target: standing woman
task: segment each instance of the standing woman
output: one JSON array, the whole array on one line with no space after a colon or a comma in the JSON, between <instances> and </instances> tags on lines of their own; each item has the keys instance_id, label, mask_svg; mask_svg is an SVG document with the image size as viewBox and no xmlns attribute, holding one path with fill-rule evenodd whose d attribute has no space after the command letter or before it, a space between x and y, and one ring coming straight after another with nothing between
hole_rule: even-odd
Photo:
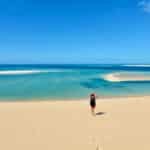
<instances>
[{"instance_id":1,"label":"standing woman","mask_svg":"<svg viewBox=\"0 0 150 150\"><path fill-rule=\"evenodd\" d=\"M95 115L96 101L96 94L92 93L90 96L90 102L91 112L94 116Z\"/></svg>"}]
</instances>

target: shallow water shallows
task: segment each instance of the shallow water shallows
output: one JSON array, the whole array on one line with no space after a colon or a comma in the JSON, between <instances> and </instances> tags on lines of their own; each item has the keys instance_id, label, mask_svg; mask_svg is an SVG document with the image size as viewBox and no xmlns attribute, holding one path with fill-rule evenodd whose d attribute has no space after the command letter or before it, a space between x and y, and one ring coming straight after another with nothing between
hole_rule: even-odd
<instances>
[{"instance_id":1,"label":"shallow water shallows","mask_svg":"<svg viewBox=\"0 0 150 150\"><path fill-rule=\"evenodd\" d=\"M0 100L4 101L6 100L10 101L19 100L41 100L54 99L52 100L59 99L78 99L87 98L91 92L95 92L100 96L127 96L134 95L132 96L143 95L150 95L150 81L138 81L115 82L117 83L107 81L102 78L104 75L108 74L121 72L125 72L130 74L140 72L144 75L145 74L146 76L150 75L150 67L139 66L139 67L120 65L0 65Z\"/></svg>"}]
</instances>

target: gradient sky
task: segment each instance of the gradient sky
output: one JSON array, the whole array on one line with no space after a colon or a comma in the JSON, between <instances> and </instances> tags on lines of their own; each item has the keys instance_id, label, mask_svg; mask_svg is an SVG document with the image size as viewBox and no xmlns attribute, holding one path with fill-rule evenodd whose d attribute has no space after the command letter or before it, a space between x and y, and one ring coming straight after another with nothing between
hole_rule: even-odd
<instances>
[{"instance_id":1,"label":"gradient sky","mask_svg":"<svg viewBox=\"0 0 150 150\"><path fill-rule=\"evenodd\" d=\"M0 3L0 63L18 64L23 63L120 63L124 62L133 63L150 63L150 0L141 1L137 0L7 0L3 1L1 0Z\"/></svg>"}]
</instances>

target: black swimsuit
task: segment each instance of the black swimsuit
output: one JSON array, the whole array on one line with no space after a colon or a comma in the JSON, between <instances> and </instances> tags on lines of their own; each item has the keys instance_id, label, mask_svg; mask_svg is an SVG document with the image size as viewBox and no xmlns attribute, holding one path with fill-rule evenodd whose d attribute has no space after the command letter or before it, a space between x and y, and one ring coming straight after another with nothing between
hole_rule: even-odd
<instances>
[{"instance_id":1,"label":"black swimsuit","mask_svg":"<svg viewBox=\"0 0 150 150\"><path fill-rule=\"evenodd\" d=\"M91 97L90 102L90 106L93 108L97 107L96 106L96 102L95 97Z\"/></svg>"}]
</instances>

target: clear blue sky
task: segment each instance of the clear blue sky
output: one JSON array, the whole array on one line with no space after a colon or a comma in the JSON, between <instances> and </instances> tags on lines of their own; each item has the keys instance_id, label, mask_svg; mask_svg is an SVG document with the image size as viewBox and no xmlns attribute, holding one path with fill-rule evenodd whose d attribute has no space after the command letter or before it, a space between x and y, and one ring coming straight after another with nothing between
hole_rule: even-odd
<instances>
[{"instance_id":1,"label":"clear blue sky","mask_svg":"<svg viewBox=\"0 0 150 150\"><path fill-rule=\"evenodd\" d=\"M7 0L3 1L1 0L0 3L0 63L12 63L16 64L21 63L108 63L130 62L133 63L150 63L150 0L140 1L142 0Z\"/></svg>"}]
</instances>

